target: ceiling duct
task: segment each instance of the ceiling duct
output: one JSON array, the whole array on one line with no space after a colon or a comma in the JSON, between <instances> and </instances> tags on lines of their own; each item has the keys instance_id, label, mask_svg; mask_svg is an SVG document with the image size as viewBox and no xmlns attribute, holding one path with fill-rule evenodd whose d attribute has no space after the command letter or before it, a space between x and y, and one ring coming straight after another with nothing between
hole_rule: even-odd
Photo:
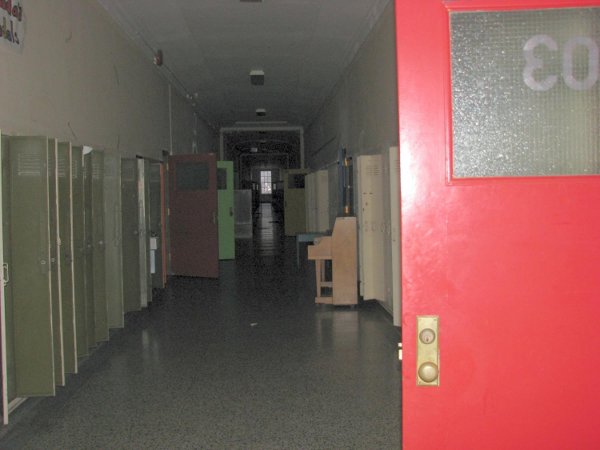
<instances>
[{"instance_id":1,"label":"ceiling duct","mask_svg":"<svg viewBox=\"0 0 600 450\"><path fill-rule=\"evenodd\" d=\"M260 86L264 85L265 78L263 70L258 69L256 70L251 70L250 73L250 78L251 84L256 86Z\"/></svg>"}]
</instances>

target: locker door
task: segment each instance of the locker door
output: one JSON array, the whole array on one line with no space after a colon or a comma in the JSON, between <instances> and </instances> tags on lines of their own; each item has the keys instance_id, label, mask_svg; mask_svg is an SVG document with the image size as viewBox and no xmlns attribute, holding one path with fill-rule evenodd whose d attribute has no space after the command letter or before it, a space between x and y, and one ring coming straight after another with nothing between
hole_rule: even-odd
<instances>
[{"instance_id":1,"label":"locker door","mask_svg":"<svg viewBox=\"0 0 600 450\"><path fill-rule=\"evenodd\" d=\"M381 155L365 155L357 157L358 189L358 205L360 264L361 284L361 292L365 300L376 299L381 301L385 300L384 258L383 209L382 160Z\"/></svg>"},{"instance_id":2,"label":"locker door","mask_svg":"<svg viewBox=\"0 0 600 450\"><path fill-rule=\"evenodd\" d=\"M1 134L0 152L2 168L2 246L1 253L3 266L2 275L2 291L0 317L0 322L2 345L2 401L3 423L7 425L9 416L8 410L10 402L15 399L15 389L14 342L14 325L12 320L13 312L12 284L10 282L10 270L12 266L10 236L10 166L8 137Z\"/></svg>"},{"instance_id":3,"label":"locker door","mask_svg":"<svg viewBox=\"0 0 600 450\"><path fill-rule=\"evenodd\" d=\"M60 251L59 220L58 193L57 160L58 142L54 139L48 139L48 171L49 215L50 237L50 263L52 310L53 324L53 337L55 378L57 385L64 386L65 381L64 374L64 358L63 337L61 283Z\"/></svg>"},{"instance_id":4,"label":"locker door","mask_svg":"<svg viewBox=\"0 0 600 450\"><path fill-rule=\"evenodd\" d=\"M307 171L303 169L293 169L285 172L284 177L284 210L285 236L293 236L306 231L306 218L305 195L305 178Z\"/></svg>"},{"instance_id":5,"label":"locker door","mask_svg":"<svg viewBox=\"0 0 600 450\"><path fill-rule=\"evenodd\" d=\"M109 328L122 328L124 323L123 288L122 276L121 207L121 176L120 157L116 154L105 152L104 157L104 209L105 215L104 220L106 271L106 295L108 311L108 322Z\"/></svg>"},{"instance_id":6,"label":"locker door","mask_svg":"<svg viewBox=\"0 0 600 450\"><path fill-rule=\"evenodd\" d=\"M92 156L91 149L85 149L83 159L83 166L84 186L83 197L85 250L84 254L85 280L85 292L87 335L87 346L90 349L96 346L96 323L95 312L94 289L94 266L93 261L94 251L93 220L93 187L92 164Z\"/></svg>"},{"instance_id":7,"label":"locker door","mask_svg":"<svg viewBox=\"0 0 600 450\"><path fill-rule=\"evenodd\" d=\"M402 365L403 449L596 449L600 441L598 422L600 392L594 380L600 365L600 336L595 323L600 311L600 159L600 85L599 81L600 9L597 1L467 0L396 1L398 93L400 135L402 275L403 303L402 322L404 358Z\"/></svg>"},{"instance_id":8,"label":"locker door","mask_svg":"<svg viewBox=\"0 0 600 450\"><path fill-rule=\"evenodd\" d=\"M95 338L96 342L107 341L109 337L108 330L108 311L106 295L105 254L104 219L104 155L102 152L93 150L91 154L92 176L91 184L92 194L92 230L93 254L92 258L93 270L93 292L95 315Z\"/></svg>"},{"instance_id":9,"label":"locker door","mask_svg":"<svg viewBox=\"0 0 600 450\"><path fill-rule=\"evenodd\" d=\"M330 229L329 222L329 174L327 170L321 170L315 173L315 179L316 211L316 230L320 232L324 232Z\"/></svg>"},{"instance_id":10,"label":"locker door","mask_svg":"<svg viewBox=\"0 0 600 450\"><path fill-rule=\"evenodd\" d=\"M121 163L122 221L122 249L123 271L123 299L125 312L137 311L141 309L140 294L140 277L139 232L139 215L131 212L138 212L137 159L122 159Z\"/></svg>"},{"instance_id":11,"label":"locker door","mask_svg":"<svg viewBox=\"0 0 600 450\"><path fill-rule=\"evenodd\" d=\"M162 289L164 286L163 282L164 276L163 271L162 238L163 240L162 209L162 168L163 164L158 162L150 162L149 189L149 208L150 256L150 270L151 274L152 288Z\"/></svg>"},{"instance_id":12,"label":"locker door","mask_svg":"<svg viewBox=\"0 0 600 450\"><path fill-rule=\"evenodd\" d=\"M53 341L51 285L50 280L50 241L48 175L48 142L46 137L9 137L9 143L11 150L10 167L11 195L11 233L12 267L10 274L14 304L13 310L16 396L21 397L55 395L55 379Z\"/></svg>"},{"instance_id":13,"label":"locker door","mask_svg":"<svg viewBox=\"0 0 600 450\"><path fill-rule=\"evenodd\" d=\"M63 336L64 368L66 373L77 373L77 355L75 317L75 309L73 253L72 191L71 160L72 155L70 143L59 143L57 157L58 197L59 216L60 252L59 258L61 278L62 320Z\"/></svg>"},{"instance_id":14,"label":"locker door","mask_svg":"<svg viewBox=\"0 0 600 450\"><path fill-rule=\"evenodd\" d=\"M235 259L234 199L233 166L233 161L217 161L218 216L219 236L219 260Z\"/></svg>"},{"instance_id":15,"label":"locker door","mask_svg":"<svg viewBox=\"0 0 600 450\"><path fill-rule=\"evenodd\" d=\"M142 158L137 158L138 178L138 205L139 227L138 233L139 241L139 258L140 276L139 280L140 288L140 303L142 308L147 307L152 298L151 276L150 271L149 226L149 161Z\"/></svg>"},{"instance_id":16,"label":"locker door","mask_svg":"<svg viewBox=\"0 0 600 450\"><path fill-rule=\"evenodd\" d=\"M84 182L83 151L82 147L74 146L72 148L71 170L72 182L72 212L73 234L73 282L75 306L76 341L77 357L83 357L89 355L88 330L88 307L86 301L86 257L85 226L84 195Z\"/></svg>"}]
</instances>

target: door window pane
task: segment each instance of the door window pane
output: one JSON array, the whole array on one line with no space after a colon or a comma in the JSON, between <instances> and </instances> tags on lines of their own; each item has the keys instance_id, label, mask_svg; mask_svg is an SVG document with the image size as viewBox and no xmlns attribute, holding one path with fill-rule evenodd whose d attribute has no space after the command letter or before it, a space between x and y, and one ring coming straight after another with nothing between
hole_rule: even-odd
<instances>
[{"instance_id":1,"label":"door window pane","mask_svg":"<svg viewBox=\"0 0 600 450\"><path fill-rule=\"evenodd\" d=\"M176 175L176 189L179 191L196 191L209 189L209 168L208 163L202 162L178 162L176 166L175 177Z\"/></svg>"},{"instance_id":2,"label":"door window pane","mask_svg":"<svg viewBox=\"0 0 600 450\"><path fill-rule=\"evenodd\" d=\"M260 172L261 184L261 194L271 194L272 190L271 179L271 171L262 171Z\"/></svg>"},{"instance_id":3,"label":"door window pane","mask_svg":"<svg viewBox=\"0 0 600 450\"><path fill-rule=\"evenodd\" d=\"M600 83L599 78L600 8L582 8L500 12L451 12L452 103L453 119L453 177L528 176L600 174Z\"/></svg>"}]
</instances>

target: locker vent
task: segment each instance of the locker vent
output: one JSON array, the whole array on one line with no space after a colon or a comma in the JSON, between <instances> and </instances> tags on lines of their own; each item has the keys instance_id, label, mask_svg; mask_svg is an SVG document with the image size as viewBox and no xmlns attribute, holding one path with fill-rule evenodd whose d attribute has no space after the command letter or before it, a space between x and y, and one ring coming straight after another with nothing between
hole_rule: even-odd
<instances>
[{"instance_id":1,"label":"locker vent","mask_svg":"<svg viewBox=\"0 0 600 450\"><path fill-rule=\"evenodd\" d=\"M72 167L72 178L75 179L79 179L80 175L79 165L77 164L73 164Z\"/></svg>"},{"instance_id":2,"label":"locker vent","mask_svg":"<svg viewBox=\"0 0 600 450\"><path fill-rule=\"evenodd\" d=\"M58 177L61 178L66 178L68 173L68 162L66 156L67 155L60 155L58 156L57 167Z\"/></svg>"},{"instance_id":3,"label":"locker vent","mask_svg":"<svg viewBox=\"0 0 600 450\"><path fill-rule=\"evenodd\" d=\"M27 149L19 152L17 162L17 168L18 176L29 177L40 177L42 173L43 167L42 161L39 152L35 149Z\"/></svg>"},{"instance_id":4,"label":"locker vent","mask_svg":"<svg viewBox=\"0 0 600 450\"><path fill-rule=\"evenodd\" d=\"M101 165L97 163L93 163L92 166L92 176L93 180L101 180L102 178L102 169Z\"/></svg>"},{"instance_id":5,"label":"locker vent","mask_svg":"<svg viewBox=\"0 0 600 450\"><path fill-rule=\"evenodd\" d=\"M136 171L137 169L134 161L123 161L122 166L122 181L125 182L135 182L136 180Z\"/></svg>"},{"instance_id":6,"label":"locker vent","mask_svg":"<svg viewBox=\"0 0 600 450\"><path fill-rule=\"evenodd\" d=\"M381 168L379 164L368 164L365 169L368 176L381 176Z\"/></svg>"}]
</instances>

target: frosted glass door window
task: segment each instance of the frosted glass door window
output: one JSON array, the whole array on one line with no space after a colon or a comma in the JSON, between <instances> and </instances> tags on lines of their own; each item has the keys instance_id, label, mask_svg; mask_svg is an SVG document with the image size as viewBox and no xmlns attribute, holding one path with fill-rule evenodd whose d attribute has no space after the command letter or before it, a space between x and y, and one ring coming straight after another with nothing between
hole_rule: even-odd
<instances>
[{"instance_id":1,"label":"frosted glass door window","mask_svg":"<svg viewBox=\"0 0 600 450\"><path fill-rule=\"evenodd\" d=\"M453 121L453 177L471 177L574 175L600 174L600 83L599 78L600 8L582 8L500 12L451 12L452 103Z\"/></svg>"}]
</instances>

